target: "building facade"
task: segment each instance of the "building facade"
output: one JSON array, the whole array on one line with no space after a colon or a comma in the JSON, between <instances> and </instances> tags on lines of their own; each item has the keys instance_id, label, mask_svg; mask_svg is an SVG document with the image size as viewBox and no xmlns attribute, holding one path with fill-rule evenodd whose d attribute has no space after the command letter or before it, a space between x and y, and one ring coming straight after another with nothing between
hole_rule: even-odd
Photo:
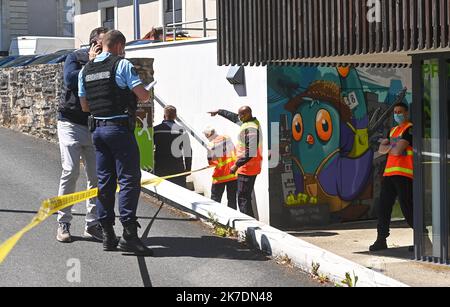
<instances>
[{"instance_id":1,"label":"building facade","mask_svg":"<svg viewBox=\"0 0 450 307\"><path fill-rule=\"evenodd\" d=\"M73 37L74 33L73 27L74 5L74 0L0 0L0 51L4 53L9 50L10 43L12 38L20 36L44 36ZM43 22L43 16L45 16L45 22Z\"/></svg>"},{"instance_id":2,"label":"building facade","mask_svg":"<svg viewBox=\"0 0 450 307\"><path fill-rule=\"evenodd\" d=\"M119 30L125 35L128 41L134 40L134 12L133 1L123 0L77 0L76 5L75 28L75 36L77 41L86 44L90 31L95 28L101 26ZM158 28L168 24L184 22L188 22L199 21L203 19L203 0L139 0L140 22L140 31L142 38L154 28ZM216 19L216 0L205 0L206 8L206 18L212 19ZM190 25L186 31L188 35L201 37L202 32L198 30L190 30L194 28L201 28L202 25L201 21ZM208 22L208 28L215 28L215 23ZM210 31L207 35L216 36L216 32Z\"/></svg>"},{"instance_id":3,"label":"building facade","mask_svg":"<svg viewBox=\"0 0 450 307\"><path fill-rule=\"evenodd\" d=\"M238 0L218 0L218 65L254 65L267 67L269 126L266 133L278 136L277 141L270 141L272 156L278 151L277 160L270 169L270 214L272 224L297 227L376 217L377 196L386 158L377 156L376 140L387 133L393 124L390 109L398 100L411 104L414 137L414 174L415 250L417 259L450 264L450 184L450 126L448 122L450 95L449 89L450 53L450 4L448 0L375 1L333 0L262 0L258 1ZM326 125L324 131L310 119L316 119L316 112ZM306 136L315 143L304 144Z\"/></svg>"}]
</instances>

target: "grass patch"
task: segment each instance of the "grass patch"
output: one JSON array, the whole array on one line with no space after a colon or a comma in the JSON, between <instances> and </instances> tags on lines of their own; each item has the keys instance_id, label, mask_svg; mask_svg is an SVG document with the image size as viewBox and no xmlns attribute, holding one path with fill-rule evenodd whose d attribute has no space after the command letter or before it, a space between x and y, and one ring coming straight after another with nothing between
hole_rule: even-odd
<instances>
[{"instance_id":1,"label":"grass patch","mask_svg":"<svg viewBox=\"0 0 450 307\"><path fill-rule=\"evenodd\" d=\"M212 225L214 230L214 232L217 236L225 238L227 237L231 237L235 238L238 237L238 232L232 228L227 226L224 226L218 222L218 220L217 216L211 213L209 213L209 221Z\"/></svg>"}]
</instances>

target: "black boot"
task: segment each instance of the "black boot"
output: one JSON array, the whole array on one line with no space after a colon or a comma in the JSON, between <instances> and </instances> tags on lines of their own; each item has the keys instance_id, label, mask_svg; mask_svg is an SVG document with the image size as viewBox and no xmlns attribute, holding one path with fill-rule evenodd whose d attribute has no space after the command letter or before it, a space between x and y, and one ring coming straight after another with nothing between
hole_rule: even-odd
<instances>
[{"instance_id":1,"label":"black boot","mask_svg":"<svg viewBox=\"0 0 450 307\"><path fill-rule=\"evenodd\" d=\"M376 241L369 249L371 252L375 252L380 251L387 250L388 248L386 240L386 238L378 237Z\"/></svg>"},{"instance_id":2,"label":"black boot","mask_svg":"<svg viewBox=\"0 0 450 307\"><path fill-rule=\"evenodd\" d=\"M102 227L103 237L103 250L106 251L116 251L119 240L116 236L113 225L111 224L102 224L101 227Z\"/></svg>"},{"instance_id":3,"label":"black boot","mask_svg":"<svg viewBox=\"0 0 450 307\"><path fill-rule=\"evenodd\" d=\"M119 242L119 250L125 252L143 256L153 256L153 251L145 246L139 238L138 236L137 229L141 227L138 222L130 222L123 225L124 229L123 235Z\"/></svg>"}]
</instances>

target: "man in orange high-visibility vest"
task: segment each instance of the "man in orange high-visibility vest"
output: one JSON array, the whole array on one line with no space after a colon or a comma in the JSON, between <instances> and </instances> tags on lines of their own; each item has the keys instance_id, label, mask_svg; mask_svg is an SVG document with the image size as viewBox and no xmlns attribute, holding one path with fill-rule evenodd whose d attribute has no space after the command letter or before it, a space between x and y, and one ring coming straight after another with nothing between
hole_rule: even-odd
<instances>
[{"instance_id":1,"label":"man in orange high-visibility vest","mask_svg":"<svg viewBox=\"0 0 450 307\"><path fill-rule=\"evenodd\" d=\"M378 212L378 237L375 243L370 247L370 251L380 251L388 248L386 240L390 234L390 224L393 207L397 198L398 198L403 213L409 226L413 229L413 144L412 129L413 125L409 120L409 106L403 103L400 103L395 106L394 113L394 118L398 126L394 127L390 132L388 138L381 141L379 152L388 156L382 184Z\"/></svg>"},{"instance_id":2,"label":"man in orange high-visibility vest","mask_svg":"<svg viewBox=\"0 0 450 307\"><path fill-rule=\"evenodd\" d=\"M219 110L208 112L211 116L215 116L219 115L240 126L240 131L238 139L238 143L236 148L237 162L231 169L232 174L238 173L238 203L240 211L248 216L256 218L258 213L253 210L252 203L253 198L252 195L257 177L262 171L263 154L262 137L262 130L259 121L252 115L252 109L248 106L244 106L239 109L238 114L225 110Z\"/></svg>"},{"instance_id":3,"label":"man in orange high-visibility vest","mask_svg":"<svg viewBox=\"0 0 450 307\"><path fill-rule=\"evenodd\" d=\"M208 149L208 160L210 165L215 166L213 177L213 183L211 193L211 199L219 203L221 202L225 189L227 190L228 206L233 209L237 210L237 189L238 191L237 176L235 173L231 173L231 169L235 166L237 159L235 147L230 137L226 136L221 136L217 134L215 129L211 127L207 127L204 131L204 134L210 142Z\"/></svg>"}]
</instances>

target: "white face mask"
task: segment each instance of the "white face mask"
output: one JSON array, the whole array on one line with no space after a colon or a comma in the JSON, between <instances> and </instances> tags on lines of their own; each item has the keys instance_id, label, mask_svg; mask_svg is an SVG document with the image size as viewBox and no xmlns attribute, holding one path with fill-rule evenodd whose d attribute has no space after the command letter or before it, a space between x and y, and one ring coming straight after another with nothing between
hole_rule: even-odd
<instances>
[{"instance_id":1,"label":"white face mask","mask_svg":"<svg viewBox=\"0 0 450 307\"><path fill-rule=\"evenodd\" d=\"M406 116L403 114L394 114L394 120L400 125L404 123L405 121L406 123Z\"/></svg>"}]
</instances>

